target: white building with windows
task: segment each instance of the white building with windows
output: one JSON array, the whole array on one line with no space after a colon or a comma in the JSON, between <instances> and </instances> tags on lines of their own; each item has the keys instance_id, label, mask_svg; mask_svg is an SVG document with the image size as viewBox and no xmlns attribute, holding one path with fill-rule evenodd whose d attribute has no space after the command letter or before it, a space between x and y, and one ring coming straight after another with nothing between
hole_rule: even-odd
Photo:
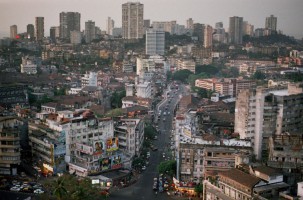
<instances>
[{"instance_id":1,"label":"white building with windows","mask_svg":"<svg viewBox=\"0 0 303 200\"><path fill-rule=\"evenodd\" d=\"M151 88L152 87L150 82L146 82L142 83L136 84L136 87L135 85L137 93L136 94L137 97L147 98L151 98L152 97L152 93Z\"/></svg>"},{"instance_id":2,"label":"white building with windows","mask_svg":"<svg viewBox=\"0 0 303 200\"><path fill-rule=\"evenodd\" d=\"M146 31L146 54L149 55L164 55L165 43L165 32L162 30L160 30L150 29Z\"/></svg>"},{"instance_id":3,"label":"white building with windows","mask_svg":"<svg viewBox=\"0 0 303 200\"><path fill-rule=\"evenodd\" d=\"M94 72L90 72L88 75L88 73L84 75L85 76L81 78L81 85L83 89L86 86L97 86L97 74Z\"/></svg>"}]
</instances>

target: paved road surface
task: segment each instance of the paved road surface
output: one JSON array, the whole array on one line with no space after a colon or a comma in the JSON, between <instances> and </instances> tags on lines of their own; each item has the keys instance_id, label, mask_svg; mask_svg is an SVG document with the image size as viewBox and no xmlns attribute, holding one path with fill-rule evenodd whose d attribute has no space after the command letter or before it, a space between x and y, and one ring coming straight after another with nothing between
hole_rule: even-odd
<instances>
[{"instance_id":1,"label":"paved road surface","mask_svg":"<svg viewBox=\"0 0 303 200\"><path fill-rule=\"evenodd\" d=\"M149 163L150 163L146 170L142 173L140 179L134 184L126 188L123 188L117 191L113 192L110 196L109 200L149 200L151 199L164 200L168 199L168 195L165 192L156 194L156 192L152 190L153 184L153 178L158 176L157 169L158 164L165 159L162 155L164 151L168 156L168 151L170 144L170 139L169 137L171 133L172 127L173 114L173 110L179 99L179 95L184 91L184 87L180 87L180 90L177 91L177 94L174 94L169 105L168 103L168 99L160 104L158 109L162 110L162 115L165 110L165 106L168 104L168 110L166 112L170 111L170 115L162 116L160 121L158 123L159 129L162 133L158 136L158 140L153 143L158 147L158 151L151 151L151 155ZM171 90L170 94L174 93ZM155 114L156 115L158 114L158 110ZM165 121L162 120L165 117Z\"/></svg>"}]
</instances>

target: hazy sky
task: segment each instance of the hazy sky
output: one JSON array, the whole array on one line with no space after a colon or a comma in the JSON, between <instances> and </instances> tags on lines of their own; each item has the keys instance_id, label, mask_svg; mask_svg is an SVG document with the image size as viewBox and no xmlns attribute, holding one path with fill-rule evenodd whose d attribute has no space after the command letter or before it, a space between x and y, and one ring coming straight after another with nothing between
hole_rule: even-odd
<instances>
[{"instance_id":1,"label":"hazy sky","mask_svg":"<svg viewBox=\"0 0 303 200\"><path fill-rule=\"evenodd\" d=\"M191 17L196 22L207 24L214 26L216 22L223 21L224 28L228 28L228 21L230 16L240 16L257 28L263 28L265 24L265 18L271 14L275 15L278 19L277 28L285 34L294 36L297 38L303 38L303 0L141 0L140 2L144 4L144 19L149 19L152 21L160 21L177 20L178 24L185 24L187 19ZM43 16L45 21L45 35L49 37L49 28L52 26L59 26L59 13L65 11L81 12L81 30L84 29L84 23L88 20L93 20L102 30L106 30L106 20L108 16L115 20L115 27L121 27L121 4L128 1L122 0L0 0L0 37L9 36L9 27L15 23L18 27L18 33L25 32L27 24L35 24L35 16Z\"/></svg>"}]
</instances>

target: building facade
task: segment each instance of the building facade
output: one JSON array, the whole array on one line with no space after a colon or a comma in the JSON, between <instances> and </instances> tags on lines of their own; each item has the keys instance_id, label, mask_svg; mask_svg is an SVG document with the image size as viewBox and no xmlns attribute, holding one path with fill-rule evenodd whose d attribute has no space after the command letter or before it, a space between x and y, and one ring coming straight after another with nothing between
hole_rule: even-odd
<instances>
[{"instance_id":1,"label":"building facade","mask_svg":"<svg viewBox=\"0 0 303 200\"><path fill-rule=\"evenodd\" d=\"M85 23L85 39L86 43L91 43L93 39L94 40L96 38L95 29L95 22L94 22L90 20L86 22Z\"/></svg>"},{"instance_id":2,"label":"building facade","mask_svg":"<svg viewBox=\"0 0 303 200\"><path fill-rule=\"evenodd\" d=\"M10 27L10 38L12 39L16 39L17 33L18 35L17 30L17 25L13 25L11 26Z\"/></svg>"},{"instance_id":3,"label":"building facade","mask_svg":"<svg viewBox=\"0 0 303 200\"><path fill-rule=\"evenodd\" d=\"M35 36L35 32L34 25L32 24L28 24L27 27L27 38L30 38L28 39L33 40Z\"/></svg>"},{"instance_id":4,"label":"building facade","mask_svg":"<svg viewBox=\"0 0 303 200\"><path fill-rule=\"evenodd\" d=\"M268 17L266 17L265 24L265 29L269 29L273 31L277 31L277 17L273 16L275 15L271 15Z\"/></svg>"},{"instance_id":5,"label":"building facade","mask_svg":"<svg viewBox=\"0 0 303 200\"><path fill-rule=\"evenodd\" d=\"M234 16L229 18L229 31L230 43L235 44L242 44L243 34L243 17Z\"/></svg>"},{"instance_id":6,"label":"building facade","mask_svg":"<svg viewBox=\"0 0 303 200\"><path fill-rule=\"evenodd\" d=\"M44 17L36 17L35 20L36 18L35 25L36 29L35 33L36 41L42 41L44 37Z\"/></svg>"},{"instance_id":7,"label":"building facade","mask_svg":"<svg viewBox=\"0 0 303 200\"><path fill-rule=\"evenodd\" d=\"M204 31L204 37L203 46L206 48L211 48L212 46L213 33L213 29L210 25L206 25Z\"/></svg>"},{"instance_id":8,"label":"building facade","mask_svg":"<svg viewBox=\"0 0 303 200\"><path fill-rule=\"evenodd\" d=\"M108 17L107 22L106 20L107 34L109 35L113 35L114 24L114 20L112 19L110 18L112 17Z\"/></svg>"},{"instance_id":9,"label":"building facade","mask_svg":"<svg viewBox=\"0 0 303 200\"><path fill-rule=\"evenodd\" d=\"M144 8L143 4L142 4L138 2L127 2L129 3L122 4L122 31L123 29L122 37L125 39L138 39L143 37L143 13Z\"/></svg>"},{"instance_id":10,"label":"building facade","mask_svg":"<svg viewBox=\"0 0 303 200\"><path fill-rule=\"evenodd\" d=\"M71 31L81 31L80 26L80 20L81 14L77 12L61 12L59 18L60 16L60 37L61 39L70 40L71 35Z\"/></svg>"},{"instance_id":11,"label":"building facade","mask_svg":"<svg viewBox=\"0 0 303 200\"><path fill-rule=\"evenodd\" d=\"M165 45L165 32L160 30L150 29L149 28L146 32L146 54L149 55L164 55Z\"/></svg>"}]
</instances>

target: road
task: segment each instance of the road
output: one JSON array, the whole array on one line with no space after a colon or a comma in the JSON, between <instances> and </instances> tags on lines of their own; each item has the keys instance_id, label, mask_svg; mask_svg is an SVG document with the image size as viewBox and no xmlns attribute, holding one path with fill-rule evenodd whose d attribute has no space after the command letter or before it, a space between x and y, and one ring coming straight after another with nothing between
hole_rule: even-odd
<instances>
[{"instance_id":1,"label":"road","mask_svg":"<svg viewBox=\"0 0 303 200\"><path fill-rule=\"evenodd\" d=\"M162 110L162 115L158 123L158 127L161 133L158 135L158 139L154 141L154 145L158 147L158 151L151 151L150 163L146 170L141 174L139 180L134 184L128 187L120 189L114 192L110 196L109 200L147 200L151 199L164 200L169 199L167 194L165 192L161 193L153 191L153 178L158 177L157 167L160 162L166 160L163 157L163 152L165 152L166 156L171 154L169 149L170 145L170 137L172 128L173 112L174 108L179 100L179 95L183 93L184 88L182 85L175 95L173 91L168 90L173 97L168 104L169 98L167 98L163 101L157 106L158 109L155 115L159 114L159 110ZM170 115L163 116L163 111L170 112ZM166 105L168 105L168 109L166 111ZM162 119L165 118L165 121Z\"/></svg>"}]
</instances>

